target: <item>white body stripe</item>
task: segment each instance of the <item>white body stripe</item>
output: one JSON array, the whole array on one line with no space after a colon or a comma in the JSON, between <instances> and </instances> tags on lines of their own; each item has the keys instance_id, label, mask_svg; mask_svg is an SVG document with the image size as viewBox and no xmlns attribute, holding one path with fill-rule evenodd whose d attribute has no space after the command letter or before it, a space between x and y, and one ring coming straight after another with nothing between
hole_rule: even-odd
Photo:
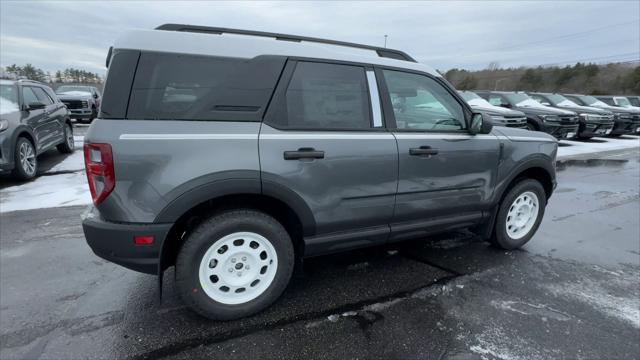
<instances>
[{"instance_id":1,"label":"white body stripe","mask_svg":"<svg viewBox=\"0 0 640 360\"><path fill-rule=\"evenodd\" d=\"M453 134L399 133L384 132L352 134L350 133L322 133L308 132L306 133L290 133L268 134L261 134L260 138L266 140L303 140L307 139L320 140L337 140L342 139L349 140L368 139L388 139L393 135L400 140L440 139L443 140L464 140L477 139L481 140L500 139L508 139L514 141L524 141L553 142L553 140L547 138L529 137L511 137L488 135ZM244 134L228 133L226 134L121 134L119 140L258 140L258 134Z\"/></svg>"},{"instance_id":2,"label":"white body stripe","mask_svg":"<svg viewBox=\"0 0 640 360\"><path fill-rule=\"evenodd\" d=\"M258 138L258 134L234 134L228 133L230 134L123 134L118 138L121 140L215 140L228 139L239 140L244 139L249 140Z\"/></svg>"}]
</instances>

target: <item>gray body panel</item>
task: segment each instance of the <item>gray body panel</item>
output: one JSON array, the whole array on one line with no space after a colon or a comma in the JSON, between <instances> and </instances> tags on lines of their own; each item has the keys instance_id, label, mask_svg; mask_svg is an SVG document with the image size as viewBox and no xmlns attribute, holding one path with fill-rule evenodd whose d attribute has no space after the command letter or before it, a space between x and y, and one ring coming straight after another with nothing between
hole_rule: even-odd
<instances>
[{"instance_id":1,"label":"gray body panel","mask_svg":"<svg viewBox=\"0 0 640 360\"><path fill-rule=\"evenodd\" d=\"M244 171L243 177L259 180L258 137L260 123L252 122L163 121L136 120L109 120L99 119L93 122L85 138L86 142L111 144L116 176L116 185L114 190L99 208L103 217L108 221L145 223L154 222L163 209L182 195L213 180L221 180L228 171ZM202 197L201 202L209 200Z\"/></svg>"},{"instance_id":2,"label":"gray body panel","mask_svg":"<svg viewBox=\"0 0 640 360\"><path fill-rule=\"evenodd\" d=\"M274 182L293 190L303 199L310 209L315 219L316 233L320 234L388 224L392 217L398 178L398 159L396 142L393 135L384 131L361 131L339 132L315 131L281 131L264 124L260 133L260 158L263 182ZM323 159L284 160L283 152L292 151L300 148L312 148L326 153Z\"/></svg>"}]
</instances>

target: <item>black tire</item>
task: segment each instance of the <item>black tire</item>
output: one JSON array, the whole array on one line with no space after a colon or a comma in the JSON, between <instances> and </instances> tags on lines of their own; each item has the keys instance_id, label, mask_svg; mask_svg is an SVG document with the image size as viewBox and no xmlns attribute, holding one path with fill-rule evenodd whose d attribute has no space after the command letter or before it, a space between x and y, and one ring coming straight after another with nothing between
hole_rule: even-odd
<instances>
[{"instance_id":1,"label":"black tire","mask_svg":"<svg viewBox=\"0 0 640 360\"><path fill-rule=\"evenodd\" d=\"M88 118L88 123L91 123L97 116L97 110L94 105L92 108L92 112L89 119Z\"/></svg>"},{"instance_id":2,"label":"black tire","mask_svg":"<svg viewBox=\"0 0 640 360\"><path fill-rule=\"evenodd\" d=\"M622 136L624 134L610 134L607 136L615 138Z\"/></svg>"},{"instance_id":3,"label":"black tire","mask_svg":"<svg viewBox=\"0 0 640 360\"><path fill-rule=\"evenodd\" d=\"M24 181L29 180L35 177L37 173L38 167L38 163L36 151L34 145L28 139L23 137L19 137L16 143L14 151L14 158L15 164L12 175L15 179ZM27 157L31 160L29 162L33 164L33 170L28 166L23 165L22 158L21 148L24 147L31 150L33 157Z\"/></svg>"},{"instance_id":4,"label":"black tire","mask_svg":"<svg viewBox=\"0 0 640 360\"><path fill-rule=\"evenodd\" d=\"M187 238L177 257L175 269L177 290L184 302L196 312L212 320L230 320L252 315L264 309L273 303L281 294L287 286L294 268L294 251L292 242L287 232L281 224L270 216L258 211L246 209L228 211L216 214L199 224ZM232 305L216 301L205 292L199 279L200 264L208 249L225 236L236 232L251 232L261 235L269 241L275 250L277 257L277 266L273 280L269 286L258 297L246 302ZM225 264L220 264L220 268L226 271Z\"/></svg>"},{"instance_id":5,"label":"black tire","mask_svg":"<svg viewBox=\"0 0 640 360\"><path fill-rule=\"evenodd\" d=\"M527 122L526 127L528 130L533 131L538 131L538 130L537 126L530 122Z\"/></svg>"},{"instance_id":6,"label":"black tire","mask_svg":"<svg viewBox=\"0 0 640 360\"><path fill-rule=\"evenodd\" d=\"M65 154L74 152L75 147L73 137L73 129L71 125L65 123L64 130L64 139L62 143L57 145L57 150L60 152Z\"/></svg>"},{"instance_id":7,"label":"black tire","mask_svg":"<svg viewBox=\"0 0 640 360\"><path fill-rule=\"evenodd\" d=\"M494 229L490 241L494 246L508 250L519 248L528 242L538 229L544 215L546 204L546 196L545 191L541 183L536 180L530 179L524 179L517 183L510 189L501 202L495 222ZM527 233L523 237L516 239L512 238L507 231L507 223L508 213L514 202L519 196L527 192L531 192L535 194L538 200L537 216L533 225Z\"/></svg>"}]
</instances>

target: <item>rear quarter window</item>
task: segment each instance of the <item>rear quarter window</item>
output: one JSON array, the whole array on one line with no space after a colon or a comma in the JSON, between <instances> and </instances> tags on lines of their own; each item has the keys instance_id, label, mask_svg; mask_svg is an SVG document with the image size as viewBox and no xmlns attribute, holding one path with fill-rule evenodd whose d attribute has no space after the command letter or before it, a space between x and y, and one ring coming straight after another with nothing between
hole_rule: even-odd
<instances>
[{"instance_id":1,"label":"rear quarter window","mask_svg":"<svg viewBox=\"0 0 640 360\"><path fill-rule=\"evenodd\" d=\"M128 103L127 118L132 119L165 120L218 120L241 121L260 121L285 63L285 57L269 56L261 56L251 59L245 59L147 52L143 52L139 60ZM108 101L108 93L106 88L104 98Z\"/></svg>"}]
</instances>

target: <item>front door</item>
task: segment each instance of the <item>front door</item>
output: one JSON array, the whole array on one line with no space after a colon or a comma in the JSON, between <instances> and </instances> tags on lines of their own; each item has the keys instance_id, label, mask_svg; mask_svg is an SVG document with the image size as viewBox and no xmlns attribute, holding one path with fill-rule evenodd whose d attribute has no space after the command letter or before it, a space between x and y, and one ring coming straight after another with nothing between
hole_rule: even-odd
<instances>
[{"instance_id":1,"label":"front door","mask_svg":"<svg viewBox=\"0 0 640 360\"><path fill-rule=\"evenodd\" d=\"M396 123L393 133L397 140L399 153L399 184L392 228L395 233L410 232L431 227L446 228L451 225L459 226L477 223L487 208L494 188L499 157L499 141L494 135L471 135L468 131L468 119L471 114L468 108L462 105L461 100L453 95L451 90L437 79L423 74L389 70L378 70L378 74L384 78L387 91L383 99L388 115Z\"/></svg>"},{"instance_id":2,"label":"front door","mask_svg":"<svg viewBox=\"0 0 640 360\"><path fill-rule=\"evenodd\" d=\"M259 145L263 192L267 193L275 188L290 189L305 205L313 218L313 229L305 228L307 251L313 253L339 250L343 248L386 242L389 231L388 223L392 218L397 181L398 162L396 141L393 135L384 129L374 70L362 66L289 60L260 133ZM352 237L357 232L367 235L360 238Z\"/></svg>"}]
</instances>

